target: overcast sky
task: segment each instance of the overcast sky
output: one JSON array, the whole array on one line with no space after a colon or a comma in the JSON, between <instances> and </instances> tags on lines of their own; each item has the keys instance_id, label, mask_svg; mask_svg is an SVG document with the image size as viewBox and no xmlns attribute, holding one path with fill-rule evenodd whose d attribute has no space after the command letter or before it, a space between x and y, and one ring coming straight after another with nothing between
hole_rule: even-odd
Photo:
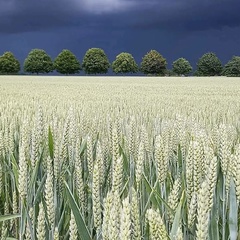
<instances>
[{"instance_id":1,"label":"overcast sky","mask_svg":"<svg viewBox=\"0 0 240 240\"><path fill-rule=\"evenodd\" d=\"M209 51L215 52L224 64L234 55L240 55L240 0L234 0L119 0L4 0L0 0L0 55L6 51L12 51L19 60L23 61L31 49L36 48L44 49L54 59L62 49L70 49L81 61L86 51L93 46L103 48L112 62L116 55L123 51L132 53L139 64L142 58L149 50L154 49L160 52L167 60L169 69L174 60L180 57L186 57L194 67L199 57Z\"/></svg>"}]
</instances>

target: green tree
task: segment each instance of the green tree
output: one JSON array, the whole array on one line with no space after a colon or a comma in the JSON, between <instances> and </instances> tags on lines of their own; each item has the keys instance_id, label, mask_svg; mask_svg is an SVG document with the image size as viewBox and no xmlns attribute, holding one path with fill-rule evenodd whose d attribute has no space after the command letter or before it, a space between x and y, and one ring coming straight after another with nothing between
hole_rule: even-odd
<instances>
[{"instance_id":1,"label":"green tree","mask_svg":"<svg viewBox=\"0 0 240 240\"><path fill-rule=\"evenodd\" d=\"M222 73L222 75L230 77L240 77L240 57L238 56L233 56L231 60L229 60L227 64L224 67Z\"/></svg>"},{"instance_id":2,"label":"green tree","mask_svg":"<svg viewBox=\"0 0 240 240\"><path fill-rule=\"evenodd\" d=\"M141 65L140 68L141 72L145 73L143 74L163 75L166 73L166 67L167 63L165 58L163 58L163 56L155 50L152 50L146 54L142 59Z\"/></svg>"},{"instance_id":3,"label":"green tree","mask_svg":"<svg viewBox=\"0 0 240 240\"><path fill-rule=\"evenodd\" d=\"M192 67L188 60L187 60L184 58L180 58L175 61L174 61L172 65L173 69L172 69L174 73L176 73L178 75L187 75L192 71Z\"/></svg>"},{"instance_id":4,"label":"green tree","mask_svg":"<svg viewBox=\"0 0 240 240\"><path fill-rule=\"evenodd\" d=\"M76 57L71 51L65 49L55 58L54 63L54 67L58 73L69 75L67 74L75 74L80 72L81 68L80 63Z\"/></svg>"},{"instance_id":5,"label":"green tree","mask_svg":"<svg viewBox=\"0 0 240 240\"><path fill-rule=\"evenodd\" d=\"M0 58L0 73L3 74L17 74L20 70L20 63L15 57L13 53L9 52L5 52Z\"/></svg>"},{"instance_id":6,"label":"green tree","mask_svg":"<svg viewBox=\"0 0 240 240\"><path fill-rule=\"evenodd\" d=\"M113 72L118 73L134 73L138 72L138 66L135 61L133 57L130 53L123 52L116 56L116 58L114 62L113 60L112 66Z\"/></svg>"},{"instance_id":7,"label":"green tree","mask_svg":"<svg viewBox=\"0 0 240 240\"><path fill-rule=\"evenodd\" d=\"M34 49L32 50L31 50L24 62L24 71L30 73L38 73L36 74L43 73L48 73L53 71L54 70L53 63L50 56L43 50L41 49Z\"/></svg>"},{"instance_id":8,"label":"green tree","mask_svg":"<svg viewBox=\"0 0 240 240\"><path fill-rule=\"evenodd\" d=\"M193 76L197 76L195 77L201 76L198 71L199 70L196 70L193 72Z\"/></svg>"},{"instance_id":9,"label":"green tree","mask_svg":"<svg viewBox=\"0 0 240 240\"><path fill-rule=\"evenodd\" d=\"M175 71L174 73L172 69L168 69L165 71L165 75L168 76L177 76L179 75L175 73Z\"/></svg>"},{"instance_id":10,"label":"green tree","mask_svg":"<svg viewBox=\"0 0 240 240\"><path fill-rule=\"evenodd\" d=\"M209 52L210 53L205 53L199 60L197 64L197 72L198 76L217 76L221 75L222 69L222 64L218 57L217 57L215 53Z\"/></svg>"},{"instance_id":11,"label":"green tree","mask_svg":"<svg viewBox=\"0 0 240 240\"><path fill-rule=\"evenodd\" d=\"M86 74L103 74L107 73L110 66L110 63L107 57L107 56L103 50L99 48L90 48L86 53L83 59L83 61L82 66Z\"/></svg>"}]
</instances>

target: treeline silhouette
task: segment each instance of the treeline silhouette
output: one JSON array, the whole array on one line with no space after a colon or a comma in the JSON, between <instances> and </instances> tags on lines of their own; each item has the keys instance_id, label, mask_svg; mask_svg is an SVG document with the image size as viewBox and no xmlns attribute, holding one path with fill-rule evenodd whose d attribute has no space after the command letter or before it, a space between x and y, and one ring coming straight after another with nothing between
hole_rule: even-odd
<instances>
[{"instance_id":1,"label":"treeline silhouette","mask_svg":"<svg viewBox=\"0 0 240 240\"><path fill-rule=\"evenodd\" d=\"M206 53L201 56L197 62L196 71L193 72L193 68L188 60L184 58L178 58L171 64L172 68L167 70L167 61L157 50L151 50L144 55L139 66L132 55L132 54L125 52L118 54L113 62L111 63L103 49L99 48L90 48L85 54L81 62L70 50L65 49L61 51L57 57L53 59L42 49L32 49L24 61L23 69L21 69L19 60L14 55L12 52L5 52L0 58L0 74L5 75L24 73L27 74L45 74L56 71L60 74L70 75L71 74L78 74L82 71L86 74L104 74L108 73L110 69L116 74L125 74L138 73L155 76L186 76L190 75L199 76L225 76L240 77L240 56L234 56L229 60L227 64L223 65L215 53L211 52Z\"/></svg>"}]
</instances>

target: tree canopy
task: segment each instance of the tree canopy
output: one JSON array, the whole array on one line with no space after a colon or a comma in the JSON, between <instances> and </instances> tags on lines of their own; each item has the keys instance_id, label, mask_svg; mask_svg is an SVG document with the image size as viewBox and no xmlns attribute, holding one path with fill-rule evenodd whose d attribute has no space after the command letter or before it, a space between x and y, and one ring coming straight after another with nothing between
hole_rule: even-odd
<instances>
[{"instance_id":1,"label":"tree canopy","mask_svg":"<svg viewBox=\"0 0 240 240\"><path fill-rule=\"evenodd\" d=\"M215 53L211 52L207 53L206 53L198 60L197 67L196 75L201 76L217 76L221 75L222 69L222 64L218 57L217 57Z\"/></svg>"},{"instance_id":2,"label":"tree canopy","mask_svg":"<svg viewBox=\"0 0 240 240\"><path fill-rule=\"evenodd\" d=\"M83 59L82 66L85 73L90 74L103 74L107 73L110 66L110 63L104 51L100 48L90 48L86 53Z\"/></svg>"},{"instance_id":3,"label":"tree canopy","mask_svg":"<svg viewBox=\"0 0 240 240\"><path fill-rule=\"evenodd\" d=\"M158 52L156 50L152 50L146 54L143 58L141 64L140 69L144 74L163 75L164 75L166 71L166 67L167 63L165 58Z\"/></svg>"},{"instance_id":4,"label":"tree canopy","mask_svg":"<svg viewBox=\"0 0 240 240\"><path fill-rule=\"evenodd\" d=\"M113 72L118 73L134 73L138 72L138 66L135 61L133 57L130 53L123 52L116 56L116 58L114 62L113 60L112 66Z\"/></svg>"},{"instance_id":5,"label":"tree canopy","mask_svg":"<svg viewBox=\"0 0 240 240\"><path fill-rule=\"evenodd\" d=\"M70 50L65 49L55 58L54 63L54 67L58 73L69 75L67 74L75 74L80 72L81 68L80 63L77 58Z\"/></svg>"},{"instance_id":6,"label":"tree canopy","mask_svg":"<svg viewBox=\"0 0 240 240\"><path fill-rule=\"evenodd\" d=\"M231 60L229 60L227 64L224 67L222 73L224 76L235 77L240 77L240 57L238 56L233 56Z\"/></svg>"},{"instance_id":7,"label":"tree canopy","mask_svg":"<svg viewBox=\"0 0 240 240\"><path fill-rule=\"evenodd\" d=\"M184 58L181 58L177 59L177 60L173 62L172 66L173 68L173 72L177 74L178 75L187 75L192 71L192 67L188 60L187 60Z\"/></svg>"},{"instance_id":8,"label":"tree canopy","mask_svg":"<svg viewBox=\"0 0 240 240\"><path fill-rule=\"evenodd\" d=\"M0 73L3 74L17 74L20 70L20 62L17 60L12 52L6 52L1 56L0 57Z\"/></svg>"},{"instance_id":9,"label":"tree canopy","mask_svg":"<svg viewBox=\"0 0 240 240\"><path fill-rule=\"evenodd\" d=\"M132 54L126 52L122 52L117 55L114 61L110 64L109 60L103 49L99 48L89 48L86 52L81 63L71 51L67 49L63 49L53 61L49 55L42 49L32 49L24 61L23 68L23 72L33 74L48 73L54 70L61 74L76 74L83 70L87 74L106 74L111 66L114 73L119 74L133 73L142 72L143 74L161 76L174 76L187 75L191 73L193 69L189 61L182 57L175 60L172 64L171 69L167 69L167 61L157 50L151 50L144 55L139 67ZM228 76L239 76L239 68L240 56L234 56L223 66L220 60L214 52L207 52L199 58L195 70L194 68L193 76L219 76L223 75ZM20 63L15 57L13 53L8 51L3 54L0 58L0 74L18 74L21 68Z\"/></svg>"},{"instance_id":10,"label":"tree canopy","mask_svg":"<svg viewBox=\"0 0 240 240\"><path fill-rule=\"evenodd\" d=\"M53 71L54 70L53 63L50 56L43 50L41 49L34 49L32 50L31 50L24 62L24 71L30 73L38 73L36 74L43 73L48 73Z\"/></svg>"}]
</instances>

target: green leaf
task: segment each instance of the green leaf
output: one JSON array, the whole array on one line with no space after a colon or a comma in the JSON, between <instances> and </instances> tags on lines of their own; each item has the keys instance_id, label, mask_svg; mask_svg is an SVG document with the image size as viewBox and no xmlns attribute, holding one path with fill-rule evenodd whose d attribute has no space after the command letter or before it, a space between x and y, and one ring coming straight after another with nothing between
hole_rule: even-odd
<instances>
[{"instance_id":1,"label":"green leaf","mask_svg":"<svg viewBox=\"0 0 240 240\"><path fill-rule=\"evenodd\" d=\"M49 125L48 136L48 143L50 156L53 160L53 154L54 150L53 152L54 147L53 138L50 126Z\"/></svg>"},{"instance_id":2,"label":"green leaf","mask_svg":"<svg viewBox=\"0 0 240 240\"><path fill-rule=\"evenodd\" d=\"M86 150L87 144L87 140L85 139L81 144L79 152L79 153L81 157L84 153L85 148Z\"/></svg>"},{"instance_id":3,"label":"green leaf","mask_svg":"<svg viewBox=\"0 0 240 240\"><path fill-rule=\"evenodd\" d=\"M18 164L13 154L11 154L11 157L12 171L16 182L18 182L19 173L18 170ZM16 183L16 187L19 187L17 185Z\"/></svg>"},{"instance_id":4,"label":"green leaf","mask_svg":"<svg viewBox=\"0 0 240 240\"><path fill-rule=\"evenodd\" d=\"M170 239L174 239L174 235L175 237L177 233L177 231L181 223L181 212L184 201L185 196L185 192L183 190L182 195L180 201L178 205L174 219L174 220L171 231L170 235Z\"/></svg>"},{"instance_id":5,"label":"green leaf","mask_svg":"<svg viewBox=\"0 0 240 240\"><path fill-rule=\"evenodd\" d=\"M88 229L84 221L84 219L79 208L69 187L66 182L64 182L66 187L66 191L70 206L74 215L76 223L78 227L78 231L79 233L80 239L85 240L91 240L90 234Z\"/></svg>"},{"instance_id":6,"label":"green leaf","mask_svg":"<svg viewBox=\"0 0 240 240\"><path fill-rule=\"evenodd\" d=\"M238 209L236 196L235 185L233 181L233 179L231 179L230 187L230 191L229 196L230 194L229 203L229 231L230 239L232 240L236 240L238 235L238 213L237 209Z\"/></svg>"},{"instance_id":7,"label":"green leaf","mask_svg":"<svg viewBox=\"0 0 240 240\"><path fill-rule=\"evenodd\" d=\"M214 202L210 217L209 236L209 240L218 240L220 239L219 234L219 208L218 210L219 203L219 199L218 195L215 195L214 198Z\"/></svg>"},{"instance_id":8,"label":"green leaf","mask_svg":"<svg viewBox=\"0 0 240 240\"><path fill-rule=\"evenodd\" d=\"M18 218L22 215L18 214L14 214L12 215L1 215L0 218L0 222L1 222L13 219Z\"/></svg>"},{"instance_id":9,"label":"green leaf","mask_svg":"<svg viewBox=\"0 0 240 240\"><path fill-rule=\"evenodd\" d=\"M120 152L123 158L123 166L124 172L128 174L129 172L129 166L130 168L128 159L121 146L119 146Z\"/></svg>"},{"instance_id":10,"label":"green leaf","mask_svg":"<svg viewBox=\"0 0 240 240\"><path fill-rule=\"evenodd\" d=\"M156 180L156 182L153 188L152 188L145 175L143 175L143 181L147 192L149 196L144 209L142 213L142 218L144 217L145 213L146 212L148 207L150 203L151 202L152 202L154 207L157 208L159 207L158 201L156 199L155 194L154 196L155 189L157 185L158 182Z\"/></svg>"},{"instance_id":11,"label":"green leaf","mask_svg":"<svg viewBox=\"0 0 240 240\"><path fill-rule=\"evenodd\" d=\"M21 212L20 227L19 232L20 236L23 236L25 232L26 226L27 213L26 212L26 201L25 199L21 201Z\"/></svg>"},{"instance_id":12,"label":"green leaf","mask_svg":"<svg viewBox=\"0 0 240 240\"><path fill-rule=\"evenodd\" d=\"M39 184L38 188L34 197L34 204L35 204L39 201L40 203L41 196L45 185L46 177L47 179L47 174L45 173L41 180L41 182Z\"/></svg>"}]
</instances>

